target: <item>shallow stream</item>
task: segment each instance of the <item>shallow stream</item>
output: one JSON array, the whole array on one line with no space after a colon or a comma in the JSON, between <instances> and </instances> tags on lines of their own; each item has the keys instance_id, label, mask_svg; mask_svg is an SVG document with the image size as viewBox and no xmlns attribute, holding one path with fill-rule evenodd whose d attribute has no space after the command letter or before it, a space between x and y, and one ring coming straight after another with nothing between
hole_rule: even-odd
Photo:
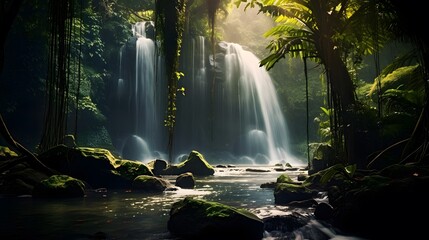
<instances>
[{"instance_id":1,"label":"shallow stream","mask_svg":"<svg viewBox=\"0 0 429 240\"><path fill-rule=\"evenodd\" d=\"M171 204L189 195L201 199L218 202L232 206L249 210L262 218L269 216L291 214L291 212L287 207L276 205L274 201L273 189L261 188L261 184L275 181L282 172L276 171L274 167L262 166L237 166L232 168L217 168L214 176L196 178L196 188L191 190L181 189L174 191L166 191L160 194L150 194L138 192L109 190L88 192L87 196L83 198L63 199L35 199L30 196L24 196L16 198L0 197L0 239L101 239L105 237L109 239L175 239L168 233L167 226ZM343 239L347 237L337 235L332 230L321 227L312 217L313 208L298 210L299 214L308 217L310 223L315 224L314 228L327 231L322 239ZM294 179L300 174L307 172L303 170L286 172ZM292 239L275 237L267 233L265 239ZM176 176L164 176L174 183ZM256 170L270 170L257 172L248 170L249 168ZM304 239L297 234L294 239Z\"/></svg>"}]
</instances>

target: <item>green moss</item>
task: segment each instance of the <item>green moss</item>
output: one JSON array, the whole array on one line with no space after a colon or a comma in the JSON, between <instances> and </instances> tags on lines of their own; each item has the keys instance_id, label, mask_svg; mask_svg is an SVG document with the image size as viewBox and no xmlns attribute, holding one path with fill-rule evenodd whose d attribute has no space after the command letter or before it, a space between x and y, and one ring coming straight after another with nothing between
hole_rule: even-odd
<instances>
[{"instance_id":1,"label":"green moss","mask_svg":"<svg viewBox=\"0 0 429 240\"><path fill-rule=\"evenodd\" d=\"M76 148L79 150L84 157L91 157L97 159L108 159L112 165L115 165L116 161L116 159L110 151L106 149L102 148L101 148L80 147Z\"/></svg>"},{"instance_id":2,"label":"green moss","mask_svg":"<svg viewBox=\"0 0 429 240\"><path fill-rule=\"evenodd\" d=\"M293 183L293 181L290 177L290 176L285 173L282 174L277 178L276 183Z\"/></svg>"},{"instance_id":3,"label":"green moss","mask_svg":"<svg viewBox=\"0 0 429 240\"><path fill-rule=\"evenodd\" d=\"M3 146L0 146L0 160L3 159L7 159L15 157L18 157L18 154L11 150L7 147Z\"/></svg>"},{"instance_id":4,"label":"green moss","mask_svg":"<svg viewBox=\"0 0 429 240\"><path fill-rule=\"evenodd\" d=\"M67 188L71 181L74 182L76 181L78 185L81 185L81 187L84 187L84 184L78 180L72 177L65 175L53 175L47 179L40 182L43 184L47 187L59 189L57 188Z\"/></svg>"},{"instance_id":5,"label":"green moss","mask_svg":"<svg viewBox=\"0 0 429 240\"><path fill-rule=\"evenodd\" d=\"M407 85L419 76L421 70L421 66L419 65L411 65L413 66L409 66L401 67L388 74L381 79L381 88L383 92L387 90L388 89L395 89L397 88L401 85ZM369 95L376 93L377 87L377 82L375 81L372 86L370 90Z\"/></svg>"},{"instance_id":6,"label":"green moss","mask_svg":"<svg viewBox=\"0 0 429 240\"><path fill-rule=\"evenodd\" d=\"M152 192L161 192L165 190L170 184L168 181L162 178L151 176L144 175L140 175L135 178L133 182L133 189L136 190L140 190Z\"/></svg>"},{"instance_id":7,"label":"green moss","mask_svg":"<svg viewBox=\"0 0 429 240\"><path fill-rule=\"evenodd\" d=\"M182 201L174 204L180 204L179 208L187 206L198 210L199 215L204 216L222 218L226 218L231 217L237 214L240 214L245 216L257 220L261 220L257 216L244 209L235 208L221 203L215 202L196 199L191 197L187 197Z\"/></svg>"},{"instance_id":8,"label":"green moss","mask_svg":"<svg viewBox=\"0 0 429 240\"><path fill-rule=\"evenodd\" d=\"M207 161L202 154L195 150L192 150L190 154L188 158L188 159L181 163L177 164L177 167L180 168L186 165L186 163L196 161L198 161L204 164L207 168L211 169L215 170L214 169Z\"/></svg>"},{"instance_id":9,"label":"green moss","mask_svg":"<svg viewBox=\"0 0 429 240\"><path fill-rule=\"evenodd\" d=\"M35 186L32 193L34 197L80 197L84 196L85 192L85 186L82 181L67 175L53 175L50 177L42 181Z\"/></svg>"},{"instance_id":10,"label":"green moss","mask_svg":"<svg viewBox=\"0 0 429 240\"><path fill-rule=\"evenodd\" d=\"M290 192L298 193L301 192L306 192L310 193L311 191L304 186L290 183L278 183L280 184L276 184L275 191L276 192L288 190L286 191Z\"/></svg>"},{"instance_id":11,"label":"green moss","mask_svg":"<svg viewBox=\"0 0 429 240\"><path fill-rule=\"evenodd\" d=\"M156 180L156 178L152 176L144 175L140 175L136 177L135 180L139 180L138 181L143 183L150 182L155 182Z\"/></svg>"},{"instance_id":12,"label":"green moss","mask_svg":"<svg viewBox=\"0 0 429 240\"><path fill-rule=\"evenodd\" d=\"M117 160L115 161L116 167L117 165L116 170L122 175L128 177L129 179L133 179L138 176L141 175L148 175L152 176L154 175L152 171L145 164L141 162L129 160Z\"/></svg>"}]
</instances>

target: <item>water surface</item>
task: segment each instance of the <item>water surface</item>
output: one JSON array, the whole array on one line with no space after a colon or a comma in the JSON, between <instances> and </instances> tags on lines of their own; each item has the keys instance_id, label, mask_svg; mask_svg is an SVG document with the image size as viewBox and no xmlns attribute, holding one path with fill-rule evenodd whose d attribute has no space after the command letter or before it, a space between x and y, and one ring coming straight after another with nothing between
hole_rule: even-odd
<instances>
[{"instance_id":1,"label":"water surface","mask_svg":"<svg viewBox=\"0 0 429 240\"><path fill-rule=\"evenodd\" d=\"M259 187L262 183L273 182L282 172L275 171L274 167L262 166L239 166L232 168L217 168L213 176L196 178L196 188L191 190L187 189L180 189L176 191L168 191L158 194L151 194L126 190L117 190L107 189L107 191L89 192L86 197L69 199L37 199L27 196L16 198L0 197L0 239L90 239L98 232L102 232L109 239L172 239L167 229L167 223L171 206L175 202L189 196L201 199L218 202L232 206L246 209L253 212L262 218L274 214L288 214L287 207L274 205L274 199L273 190ZM307 172L299 170L288 172L294 180L298 174ZM245 171L249 168L263 170L269 170L269 172L257 172ZM174 183L176 176L163 176ZM311 215L312 209L307 209L300 213Z\"/></svg>"}]
</instances>

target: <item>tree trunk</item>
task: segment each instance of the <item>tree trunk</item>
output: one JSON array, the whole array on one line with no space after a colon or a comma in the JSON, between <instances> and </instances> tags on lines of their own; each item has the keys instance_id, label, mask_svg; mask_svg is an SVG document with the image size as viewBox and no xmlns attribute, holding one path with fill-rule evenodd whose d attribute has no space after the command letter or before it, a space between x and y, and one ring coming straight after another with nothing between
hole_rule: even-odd
<instances>
[{"instance_id":1,"label":"tree trunk","mask_svg":"<svg viewBox=\"0 0 429 240\"><path fill-rule=\"evenodd\" d=\"M333 101L334 119L338 119L334 124L331 120L331 130L340 132L333 132L338 138L336 149L338 154L338 148L344 148L345 152L344 156L338 156L344 159L344 163L355 163L354 137L353 110L355 103L354 85L343 60L333 41L334 34L332 25L339 20L335 14L329 14L331 11L326 1L311 0L310 4L313 10L313 13L316 19L318 31L314 33L315 37L315 47L325 68L328 78L328 82L331 92L330 96Z\"/></svg>"}]
</instances>

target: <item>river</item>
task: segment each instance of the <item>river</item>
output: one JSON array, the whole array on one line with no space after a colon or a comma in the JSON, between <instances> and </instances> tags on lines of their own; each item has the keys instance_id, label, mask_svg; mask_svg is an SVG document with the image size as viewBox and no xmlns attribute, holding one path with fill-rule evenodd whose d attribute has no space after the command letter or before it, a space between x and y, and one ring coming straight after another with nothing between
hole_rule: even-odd
<instances>
[{"instance_id":1,"label":"river","mask_svg":"<svg viewBox=\"0 0 429 240\"><path fill-rule=\"evenodd\" d=\"M290 214L293 212L285 206L275 205L274 200L273 189L261 188L261 184L275 181L282 172L276 171L274 167L264 166L247 166L241 165L228 168L217 168L214 176L204 177L196 177L196 189L180 189L176 191L165 191L160 194L152 194L122 190L113 190L109 189L89 192L84 198L61 199L37 199L30 196L12 197L0 197L0 239L124 239L174 239L169 233L167 227L171 205L187 196L218 202L232 206L249 210L262 218L269 216ZM326 233L317 235L325 236L320 239L345 239L345 236L340 236L332 230L319 225L312 215L313 208L297 210L299 214L308 218L310 227L308 231L326 231ZM300 174L307 173L303 169L286 172L294 179ZM263 239L291 239L274 237L267 233ZM174 183L176 176L163 176ZM296 234L294 239L305 239ZM251 169L259 171L249 171Z\"/></svg>"}]
</instances>

